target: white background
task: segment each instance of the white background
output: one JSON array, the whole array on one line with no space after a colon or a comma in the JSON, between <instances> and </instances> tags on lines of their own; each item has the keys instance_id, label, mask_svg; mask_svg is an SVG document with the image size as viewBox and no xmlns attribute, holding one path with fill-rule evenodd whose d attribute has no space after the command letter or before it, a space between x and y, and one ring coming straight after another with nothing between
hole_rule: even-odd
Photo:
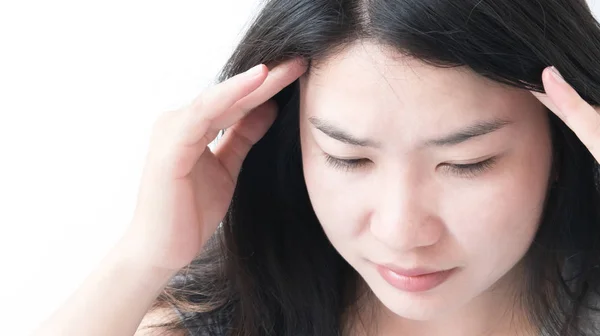
<instances>
[{"instance_id":1,"label":"white background","mask_svg":"<svg viewBox=\"0 0 600 336\"><path fill-rule=\"evenodd\" d=\"M59 0L53 1L1 0L0 8L0 335L26 335L76 288L123 232L132 214L144 157L146 153L152 123L161 112L187 103L203 89L215 82L217 73L233 49L248 21L259 6L258 0L178 0L164 1L118 0L89 1ZM595 13L600 13L600 2L590 1Z\"/></svg>"}]
</instances>

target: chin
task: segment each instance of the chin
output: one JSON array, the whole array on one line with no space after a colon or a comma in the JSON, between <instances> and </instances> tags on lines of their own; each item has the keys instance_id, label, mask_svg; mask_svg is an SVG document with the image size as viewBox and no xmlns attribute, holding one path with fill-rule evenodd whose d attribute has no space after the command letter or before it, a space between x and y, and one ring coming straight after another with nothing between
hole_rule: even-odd
<instances>
[{"instance_id":1,"label":"chin","mask_svg":"<svg viewBox=\"0 0 600 336\"><path fill-rule=\"evenodd\" d=\"M446 300L441 293L429 293L429 295L410 296L398 297L398 295L384 295L380 296L376 295L379 300L385 308L396 315L407 319L419 321L426 321L438 319L449 313L450 313L456 309L455 302Z\"/></svg>"},{"instance_id":2,"label":"chin","mask_svg":"<svg viewBox=\"0 0 600 336\"><path fill-rule=\"evenodd\" d=\"M380 302L384 309L394 314L407 319L419 321L428 321L442 318L460 308L469 293L464 292L466 288L459 285L454 281L443 284L441 286L429 291L419 292L407 292L401 291L391 286L386 282L377 274L371 274L370 280L363 278L376 298Z\"/></svg>"}]
</instances>

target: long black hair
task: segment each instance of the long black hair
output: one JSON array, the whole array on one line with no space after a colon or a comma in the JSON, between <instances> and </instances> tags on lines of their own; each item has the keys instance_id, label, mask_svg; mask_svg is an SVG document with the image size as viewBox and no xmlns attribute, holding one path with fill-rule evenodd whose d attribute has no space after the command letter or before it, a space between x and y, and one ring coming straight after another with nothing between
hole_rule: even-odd
<instances>
[{"instance_id":1,"label":"long black hair","mask_svg":"<svg viewBox=\"0 0 600 336\"><path fill-rule=\"evenodd\" d=\"M184 312L185 324L209 332L225 325L226 335L341 335L348 316L358 299L359 276L328 241L311 206L303 177L299 138L299 88L297 80L273 97L279 107L278 118L265 136L252 149L244 162L229 210L222 224L198 257L178 274L157 300L156 307L168 302ZM553 64L588 103L596 105L600 102L600 28L584 0L522 1L500 0L271 0L264 4L219 75L219 82L261 63L272 66L301 55L312 66L359 40L370 40L437 67L467 66L481 76L518 88L542 92L541 71ZM597 162L570 129L549 111L554 153L554 168L560 178L548 189L546 208L533 243L522 261L527 271L524 281L527 290L521 298L528 308L529 319L549 335L578 335L584 332L588 308L600 282L600 204ZM170 325L179 329L181 320Z\"/></svg>"}]
</instances>

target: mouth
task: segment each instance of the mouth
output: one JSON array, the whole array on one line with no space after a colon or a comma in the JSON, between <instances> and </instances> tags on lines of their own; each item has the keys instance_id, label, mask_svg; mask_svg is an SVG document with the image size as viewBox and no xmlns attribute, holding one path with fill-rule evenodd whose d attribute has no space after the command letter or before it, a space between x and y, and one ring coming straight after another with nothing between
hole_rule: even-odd
<instances>
[{"instance_id":1,"label":"mouth","mask_svg":"<svg viewBox=\"0 0 600 336\"><path fill-rule=\"evenodd\" d=\"M397 289L407 292L421 292L430 290L442 284L458 270L455 268L444 270L435 270L423 268L403 269L390 265L378 265L376 267L378 272L384 280Z\"/></svg>"}]
</instances>

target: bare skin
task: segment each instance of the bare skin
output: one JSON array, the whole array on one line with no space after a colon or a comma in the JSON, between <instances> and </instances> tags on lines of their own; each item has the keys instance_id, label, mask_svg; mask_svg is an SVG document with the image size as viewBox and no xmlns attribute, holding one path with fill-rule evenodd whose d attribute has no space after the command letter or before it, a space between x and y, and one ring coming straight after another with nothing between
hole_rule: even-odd
<instances>
[{"instance_id":1,"label":"bare skin","mask_svg":"<svg viewBox=\"0 0 600 336\"><path fill-rule=\"evenodd\" d=\"M277 107L271 98L306 71L306 64L297 58L269 70L261 63L254 74L239 74L201 93L189 106L162 114L155 124L139 190L137 203L132 222L121 240L75 293L46 321L37 330L35 335L133 335L153 302L174 274L192 261L223 218L230 202L242 162L250 149L266 132L276 117ZM220 130L228 128L213 153L206 148ZM149 316L147 320L160 320L161 316Z\"/></svg>"},{"instance_id":2,"label":"bare skin","mask_svg":"<svg viewBox=\"0 0 600 336\"><path fill-rule=\"evenodd\" d=\"M306 67L304 62L289 61L267 72L264 65L260 66L258 74L253 76L239 75L204 92L189 105L184 108L166 113L156 122L139 192L135 214L127 233L77 291L36 331L35 335L133 335L153 302L175 272L193 260L224 215L230 201L240 167L249 150L265 133L275 118L277 108L270 98L305 72ZM559 117L576 133L598 161L600 158L600 118L598 109L589 105L566 83L553 77L549 69L545 69L542 75L546 94L533 93L539 100ZM222 128L228 128L224 138L213 152L206 150L208 144ZM162 316L147 316L148 320L160 320Z\"/></svg>"}]
</instances>

